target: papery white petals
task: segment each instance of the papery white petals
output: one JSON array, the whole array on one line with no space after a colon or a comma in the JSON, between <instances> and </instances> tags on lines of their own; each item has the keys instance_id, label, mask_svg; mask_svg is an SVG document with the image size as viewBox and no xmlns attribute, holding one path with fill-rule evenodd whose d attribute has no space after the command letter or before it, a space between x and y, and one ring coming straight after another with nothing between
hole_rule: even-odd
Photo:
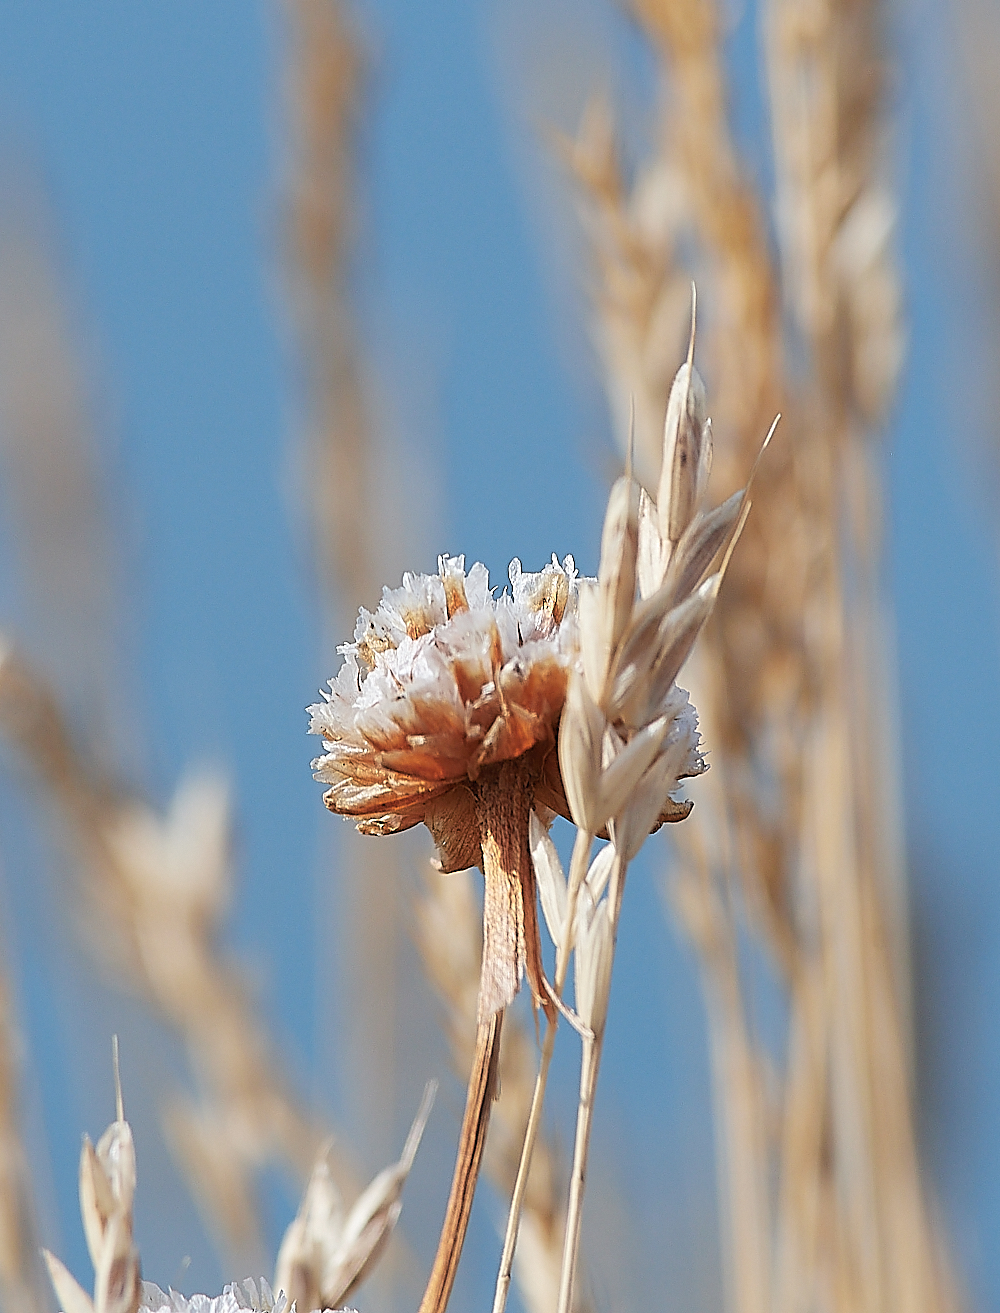
<instances>
[{"instance_id":1,"label":"papery white petals","mask_svg":"<svg viewBox=\"0 0 1000 1313\"><path fill-rule=\"evenodd\" d=\"M466 575L463 557L440 556L437 576L405 574L401 589L385 590L375 614L361 613L354 643L341 648L345 661L319 702L309 708L310 730L325 739L326 751L313 762L316 778L334 787L324 796L327 806L386 832L421 822L420 797L434 797L446 784L476 780L484 766L521 755L537 743L550 743L562 707L569 668L578 655L577 576L572 557L550 562L539 572L525 572L517 559L510 564L510 590L494 599L485 567L476 563Z\"/></svg>"}]
</instances>

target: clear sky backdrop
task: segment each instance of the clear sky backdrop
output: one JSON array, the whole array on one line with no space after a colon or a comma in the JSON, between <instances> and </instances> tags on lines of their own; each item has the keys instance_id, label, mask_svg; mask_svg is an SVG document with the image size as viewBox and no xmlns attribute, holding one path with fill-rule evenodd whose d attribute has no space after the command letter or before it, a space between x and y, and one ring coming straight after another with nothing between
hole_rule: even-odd
<instances>
[{"instance_id":1,"label":"clear sky backdrop","mask_svg":"<svg viewBox=\"0 0 1000 1313\"><path fill-rule=\"evenodd\" d=\"M126 694L144 741L138 770L163 802L190 761L222 761L235 778L243 862L233 941L261 957L266 1008L308 1067L317 1060L314 966L296 947L310 916L320 821L301 709L325 676L292 455L296 411L277 250L281 141L280 22L260 0L33 0L0 5L0 129L6 202L14 205L26 179L47 198L70 306L93 371L93 399L131 587L125 623L140 675ZM498 580L513 553L535 567L554 549L593 571L609 446L606 418L586 377L585 334L560 256L546 245L547 210L526 195L538 173L512 71L563 27L568 50L605 52L633 107L649 77L636 43L599 4L359 0L373 71L364 144L360 300L366 347L397 442L433 470L437 489L418 510L423 569L441 549L485 560ZM981 280L961 241L969 229L960 66L940 0L917 0L895 16L902 238L910 349L897 411L886 441L889 569L896 606L914 921L922 1135L958 1253L982 1309L1000 1304L1000 892L996 857L1000 835L1000 656L992 504L973 433L987 427ZM54 993L42 926L4 844L6 936L29 1029L31 1082L52 1150L52 1200L71 1266L86 1271L73 1194L79 1131L102 1129L102 1114L73 1095L73 1027ZM672 1083L677 1133L703 1084L677 1077L681 1054L699 1047L696 989L686 949L670 943L657 987L670 1002L677 1049L650 1059L650 1078ZM740 132L763 170L752 5L740 17L731 42ZM635 1171L643 1170L645 1129L661 1121L662 1105L622 1086L606 1097L628 1113ZM9 615L26 614L10 562L0 562L0 591ZM620 995L645 985L623 962Z\"/></svg>"}]
</instances>

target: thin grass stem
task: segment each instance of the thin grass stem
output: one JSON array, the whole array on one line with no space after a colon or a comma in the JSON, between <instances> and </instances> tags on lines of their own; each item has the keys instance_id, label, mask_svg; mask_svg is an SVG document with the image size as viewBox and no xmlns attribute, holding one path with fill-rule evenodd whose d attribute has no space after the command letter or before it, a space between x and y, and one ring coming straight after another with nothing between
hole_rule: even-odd
<instances>
[{"instance_id":1,"label":"thin grass stem","mask_svg":"<svg viewBox=\"0 0 1000 1313\"><path fill-rule=\"evenodd\" d=\"M520 1220L530 1172L532 1151L539 1131L549 1068L553 1054L557 1023L553 1020L548 1022L539 1066L509 1211L501 1260L496 1286L493 1313L504 1313L510 1286L513 1260L517 1242Z\"/></svg>"},{"instance_id":2,"label":"thin grass stem","mask_svg":"<svg viewBox=\"0 0 1000 1313\"><path fill-rule=\"evenodd\" d=\"M594 1102L602 1052L604 1030L627 864L616 854L611 872L608 897L611 925L611 958L604 997L595 1001L594 1039L584 1037L573 1163L564 1242L557 1313L571 1313L582 1220L582 1211Z\"/></svg>"},{"instance_id":3,"label":"thin grass stem","mask_svg":"<svg viewBox=\"0 0 1000 1313\"><path fill-rule=\"evenodd\" d=\"M521 1214L530 1172L532 1154L540 1126L549 1069L554 1049L557 1021L553 1018L548 1024L522 1147L506 1228L504 1245L496 1287L493 1313L503 1313L508 1295ZM573 940L572 929L579 892L587 871L594 836L578 828L572 856L568 884L566 917L557 950L554 993L560 1000L565 986Z\"/></svg>"},{"instance_id":4,"label":"thin grass stem","mask_svg":"<svg viewBox=\"0 0 1000 1313\"><path fill-rule=\"evenodd\" d=\"M557 1313L568 1313L572 1307L573 1292L582 1218L582 1207L592 1121L593 1104L603 1044L602 1034L592 1041L584 1040L574 1153L564 1244Z\"/></svg>"}]
</instances>

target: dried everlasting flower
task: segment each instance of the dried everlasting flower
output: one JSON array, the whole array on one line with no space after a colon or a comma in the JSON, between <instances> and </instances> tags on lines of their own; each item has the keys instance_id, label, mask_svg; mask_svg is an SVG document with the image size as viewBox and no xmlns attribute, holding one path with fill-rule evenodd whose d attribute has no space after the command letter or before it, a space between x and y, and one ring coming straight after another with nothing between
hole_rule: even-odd
<instances>
[{"instance_id":1,"label":"dried everlasting flower","mask_svg":"<svg viewBox=\"0 0 1000 1313\"><path fill-rule=\"evenodd\" d=\"M329 750L314 763L317 778L332 785L324 797L329 809L355 817L362 832L387 834L425 822L437 845L443 872L481 865L486 873L485 940L479 1020L485 1020L512 1001L526 965L536 999L543 1000L533 877L527 851L528 814L535 799L568 815L554 750L570 665L579 649L576 613L577 574L571 557L526 574L515 559L510 568L511 591L494 598L485 567L476 563L466 575L463 558L440 557L437 575L405 575L401 589L388 590L374 614L361 610L354 642L341 649L346 659L323 702L311 708L311 730L325 738Z\"/></svg>"}]
</instances>

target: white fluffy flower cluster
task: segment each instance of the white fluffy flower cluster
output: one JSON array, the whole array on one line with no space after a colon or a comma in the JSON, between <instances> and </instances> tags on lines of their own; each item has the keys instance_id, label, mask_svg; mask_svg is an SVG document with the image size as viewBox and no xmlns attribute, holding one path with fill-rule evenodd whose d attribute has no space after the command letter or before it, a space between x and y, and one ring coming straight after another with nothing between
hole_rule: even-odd
<instances>
[{"instance_id":1,"label":"white fluffy flower cluster","mask_svg":"<svg viewBox=\"0 0 1000 1313\"><path fill-rule=\"evenodd\" d=\"M323 735L329 750L314 762L316 778L333 785L324 798L332 810L358 817L361 830L384 833L408 828L424 819L427 805L462 781L475 781L484 767L520 756L539 744L551 747L565 695L567 674L580 646L576 621L577 574L572 557L553 561L537 573L524 572L516 558L509 569L510 589L495 598L484 565L477 563L466 573L463 557L441 556L437 575L405 574L401 589L386 589L376 611L361 610L353 642L340 648L345 662L320 703L310 708L311 732Z\"/></svg>"},{"instance_id":2,"label":"white fluffy flower cluster","mask_svg":"<svg viewBox=\"0 0 1000 1313\"><path fill-rule=\"evenodd\" d=\"M212 1297L198 1293L187 1297L172 1289L165 1291L153 1283L143 1281L141 1301L138 1313L287 1313L295 1313L295 1302L289 1306L285 1294L280 1291L276 1297L265 1278L255 1281L249 1278L241 1282L227 1285L221 1295Z\"/></svg>"}]
</instances>

